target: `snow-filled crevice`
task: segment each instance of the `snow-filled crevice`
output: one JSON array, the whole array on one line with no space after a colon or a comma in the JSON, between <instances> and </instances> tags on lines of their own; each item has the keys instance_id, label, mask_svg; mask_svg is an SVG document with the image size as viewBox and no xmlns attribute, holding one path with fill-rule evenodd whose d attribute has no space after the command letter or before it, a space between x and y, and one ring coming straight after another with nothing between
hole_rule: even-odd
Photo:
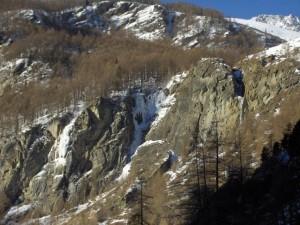
<instances>
[{"instance_id":1,"label":"snow-filled crevice","mask_svg":"<svg viewBox=\"0 0 300 225\"><path fill-rule=\"evenodd\" d=\"M144 139L152 124L158 116L158 112L161 104L166 97L163 90L160 89L156 90L151 89L147 90L137 89L132 90L130 95L134 101L134 105L132 111L132 115L134 127L134 130L131 144L129 147L127 154L127 160L126 158L127 163L123 169L121 175L116 179L119 181L126 179L130 171L131 167L131 161L134 156L138 150L140 146L144 143Z\"/></svg>"},{"instance_id":2,"label":"snow-filled crevice","mask_svg":"<svg viewBox=\"0 0 300 225\"><path fill-rule=\"evenodd\" d=\"M130 158L134 155L139 146L143 143L145 135L149 129L154 127L158 125L159 121L167 114L171 107L176 101L174 94L169 94L170 90L177 84L183 81L187 74L183 73L175 76L171 78L171 79L165 87L166 88L159 88L155 89L151 88L149 90L145 89L144 90L140 89L134 90L132 96L135 102L132 114L134 121L134 135L132 143L129 149L129 154Z\"/></svg>"},{"instance_id":3,"label":"snow-filled crevice","mask_svg":"<svg viewBox=\"0 0 300 225\"><path fill-rule=\"evenodd\" d=\"M11 219L15 219L19 217L21 217L28 213L33 207L33 205L29 204L23 204L25 205L18 206L14 206L10 208L4 217L3 220L0 220L0 224L16 224L10 222Z\"/></svg>"},{"instance_id":4,"label":"snow-filled crevice","mask_svg":"<svg viewBox=\"0 0 300 225\"><path fill-rule=\"evenodd\" d=\"M134 131L133 135L132 142L128 150L127 159L127 163L123 169L121 174L117 180L120 181L125 179L128 175L130 171L131 167L131 161L140 148L149 144L161 144L165 142L162 140L149 141L144 142L145 137L148 131L157 127L159 123L165 116L169 111L176 101L175 94L169 94L170 90L174 88L176 84L181 83L187 74L183 73L175 76L171 78L167 85L163 88L137 89L131 90L131 96L134 100L134 106L132 112L133 121L134 125Z\"/></svg>"},{"instance_id":5,"label":"snow-filled crevice","mask_svg":"<svg viewBox=\"0 0 300 225\"><path fill-rule=\"evenodd\" d=\"M74 111L69 117L68 123L64 127L57 138L56 138L54 143L51 148L48 154L48 158L47 162L43 167L33 178L31 183L38 182L42 179L46 179L50 174L54 180L59 180L63 178L63 174L67 161L67 153L71 150L70 146L72 141L72 134L76 121L81 114L85 108L85 102L81 101L73 105L68 108L68 111ZM62 118L67 116L67 113L57 115L57 118ZM43 120L41 124L45 125L50 123L51 119L44 121Z\"/></svg>"},{"instance_id":6,"label":"snow-filled crevice","mask_svg":"<svg viewBox=\"0 0 300 225\"><path fill-rule=\"evenodd\" d=\"M64 172L59 168L66 166L66 158L69 146L70 146L72 132L76 121L80 114L81 114L85 107L85 103L83 102L79 102L78 104L74 106L72 116L69 121L68 123L63 129L60 134L56 139L48 155L48 162L44 165L42 169L39 173L35 175L34 180L37 180L42 179L48 174L50 170L54 169L54 172L57 176L54 176L54 178L57 178L63 174L60 173Z\"/></svg>"},{"instance_id":7,"label":"snow-filled crevice","mask_svg":"<svg viewBox=\"0 0 300 225\"><path fill-rule=\"evenodd\" d=\"M133 140L129 148L128 155L129 160L139 145L143 142L142 141L144 134L148 128L150 123L150 121L149 117L151 116L147 109L147 105L145 93L144 93L140 90L138 90L137 93L134 93L133 96L135 104L132 114L133 118L134 126L134 135Z\"/></svg>"},{"instance_id":8,"label":"snow-filled crevice","mask_svg":"<svg viewBox=\"0 0 300 225\"><path fill-rule=\"evenodd\" d=\"M57 139L56 139L55 143L52 148L51 151L55 151L54 158L54 162L59 165L65 165L66 161L66 156L71 139L72 130L73 130L75 123L77 119L83 110L84 106L84 104L81 104L74 110L73 117L70 121L63 129L61 133Z\"/></svg>"},{"instance_id":9,"label":"snow-filled crevice","mask_svg":"<svg viewBox=\"0 0 300 225\"><path fill-rule=\"evenodd\" d=\"M158 121L162 119L165 115L170 105L174 104L174 99L173 95L169 96L165 93L168 92L164 89L159 88L158 90L152 89L142 91L141 89L134 90L131 95L134 100L134 106L132 112L134 127L134 133L132 142L129 148L128 155L128 161L130 161L132 156L133 156L140 145L144 142L144 138L146 134L152 126L158 123Z\"/></svg>"},{"instance_id":10,"label":"snow-filled crevice","mask_svg":"<svg viewBox=\"0 0 300 225\"><path fill-rule=\"evenodd\" d=\"M59 162L63 162L65 159L65 155L66 157L67 150L70 140L70 135L76 121L77 117L74 117L70 122L68 125L66 125L61 134L59 138L61 139L58 141L57 148L55 154L55 160Z\"/></svg>"}]
</instances>

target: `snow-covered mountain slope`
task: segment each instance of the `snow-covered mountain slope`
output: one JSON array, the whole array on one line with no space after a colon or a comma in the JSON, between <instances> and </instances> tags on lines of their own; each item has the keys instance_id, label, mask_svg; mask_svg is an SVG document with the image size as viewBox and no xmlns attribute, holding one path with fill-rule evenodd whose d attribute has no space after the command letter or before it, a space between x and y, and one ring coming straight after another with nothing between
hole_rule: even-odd
<instances>
[{"instance_id":1,"label":"snow-covered mountain slope","mask_svg":"<svg viewBox=\"0 0 300 225\"><path fill-rule=\"evenodd\" d=\"M247 19L233 18L232 21L240 24L248 26L263 32L266 32L273 35L281 38L287 41L291 41L292 40L300 37L300 32L294 31L287 28L282 27L284 26L279 26L277 23L275 24L258 21L254 18L250 19Z\"/></svg>"},{"instance_id":2,"label":"snow-covered mountain slope","mask_svg":"<svg viewBox=\"0 0 300 225\"><path fill-rule=\"evenodd\" d=\"M251 18L251 20L255 20L254 21L266 23L272 25L286 29L295 31L300 32L300 17L295 16L290 14L291 15L286 16L278 15L259 15L256 17Z\"/></svg>"},{"instance_id":3,"label":"snow-covered mountain slope","mask_svg":"<svg viewBox=\"0 0 300 225\"><path fill-rule=\"evenodd\" d=\"M195 141L204 140L205 151L212 155L214 150L209 144L211 135L208 130L214 122L214 110L220 121L220 139L234 144L232 136L239 129L241 118L244 124L252 124L240 133L245 141L245 166L251 170L260 166L261 151L266 144L269 137L263 132L270 127L264 127L267 121L280 123L274 133L274 138L280 137L290 119L298 120L299 110L288 117L286 106L290 105L292 96L300 89L300 76L295 75L295 66L287 62L282 65L276 64L271 67L261 67L259 60L243 62L242 68L246 77L242 81L245 86L245 104L241 104L240 97L234 94L235 85L233 77L226 76L232 69L220 59L203 59L188 74L179 74L171 79L168 84L156 89L136 89L128 90L127 95L119 98L101 98L83 111L79 106L77 113L68 114L67 120L57 119L41 126L36 126L14 139L6 138L0 141L0 159L4 159L0 164L1 189L5 190L4 196L18 200L13 203L0 202L0 206L5 206L5 215L0 220L0 224L22 224L26 225L41 224L49 225L68 224L118 224L122 225L135 224L132 214L137 211L136 204L140 192L139 177L143 176L146 180L145 193L159 203L149 205L149 219L159 225L172 225L187 224L179 218L176 224L169 215L174 213L173 207L165 207L166 204L179 207L192 200L189 183L194 183L195 177L190 171L195 171L195 151L192 146ZM228 174L233 163L238 162L238 153L229 146L220 152L220 162L226 166L220 168L221 185L231 178ZM290 166L298 164L297 157L291 155L289 167L280 165L274 173L287 169L291 170ZM255 183L265 177L265 167L259 167L258 176L253 176ZM208 185L214 188L214 175L209 174ZM259 207L250 200L250 209L254 211ZM130 164L125 165L129 153L133 153ZM299 178L293 174L293 182L299 183ZM290 211L296 215L300 215L296 208ZM294 194L286 200L296 199ZM290 193L297 193L298 187ZM182 189L174 189L180 184ZM281 203L282 208L289 203ZM54 163L61 160L66 163ZM19 163L16 171L15 163ZM277 162L275 157L270 160ZM297 176L300 171L295 169ZM255 139L256 145L251 144ZM57 152L61 157L56 158ZM269 212L267 206L264 211ZM273 176L276 181L278 176Z\"/></svg>"},{"instance_id":4,"label":"snow-covered mountain slope","mask_svg":"<svg viewBox=\"0 0 300 225\"><path fill-rule=\"evenodd\" d=\"M282 62L288 59L291 60L295 60L296 62L300 62L300 38L298 38L293 40L265 50L261 52L254 55L252 55L248 58L259 58L264 59L265 63L267 63L267 65L272 65L270 64Z\"/></svg>"},{"instance_id":5,"label":"snow-covered mountain slope","mask_svg":"<svg viewBox=\"0 0 300 225\"><path fill-rule=\"evenodd\" d=\"M89 6L82 6L58 12L51 13L40 10L24 10L18 13L16 17L28 20L34 23L46 26L74 31L87 32L93 30L99 31L107 33L114 30L124 30L128 31L140 39L153 41L165 38L171 39L173 43L179 46L190 47L216 46L215 39L222 37L226 37L243 31L243 29L234 29L224 20L207 16L187 15L184 13L173 11L166 6L158 4L146 4L135 2L130 2L122 1L118 2L106 1L102 1ZM267 42L273 43L274 36L266 39L259 38L264 34L257 33L257 40L264 41L265 46L269 46Z\"/></svg>"},{"instance_id":6,"label":"snow-covered mountain slope","mask_svg":"<svg viewBox=\"0 0 300 225\"><path fill-rule=\"evenodd\" d=\"M192 22L188 27L189 29L183 31L183 27L187 27L184 14L178 12L170 11L165 7L161 5L151 5L133 2L113 2L103 1L87 7L79 7L51 14L40 10L24 10L19 13L19 17L24 18L38 24L66 28L70 30L79 30L84 31L92 29L99 30L103 32L109 32L113 30L118 30L123 29L130 32L140 39L148 40L152 41L168 37L171 37L175 43L179 45L192 46L198 45L197 36L201 32L211 39L218 35L222 35L228 31L226 27L213 21L208 17L195 17ZM175 30L175 27L180 28ZM194 26L196 23L198 26Z\"/></svg>"},{"instance_id":7,"label":"snow-covered mountain slope","mask_svg":"<svg viewBox=\"0 0 300 225\"><path fill-rule=\"evenodd\" d=\"M41 10L23 10L18 15L19 18L30 20L34 23L52 27L59 27L59 28L85 32L92 29L103 32L109 32L113 30L118 30L122 29L130 32L140 39L148 40L152 41L172 36L174 41L179 44L186 42L186 39L193 39L190 41L194 41L194 38L199 32L210 33L211 29L208 29L211 19L206 17L194 17L194 23L199 23L198 31L190 32L192 31L186 32L186 35L182 35L181 28L179 29L178 34L175 30L175 20L178 21L178 26L185 26L185 17L182 13L170 11L165 7L161 5L151 5L134 2L115 2L104 1L85 7L78 7L59 12L51 13L47 13ZM214 24L214 35L209 35L211 38L218 34L222 34L226 32L226 27L222 26L218 26L218 29Z\"/></svg>"},{"instance_id":8,"label":"snow-covered mountain slope","mask_svg":"<svg viewBox=\"0 0 300 225\"><path fill-rule=\"evenodd\" d=\"M293 53L297 54L300 47L300 38L298 38L296 39L279 45L268 49L261 53L259 54L266 56L274 55L281 56L288 54L291 56L293 56ZM299 59L300 61L300 58Z\"/></svg>"}]
</instances>

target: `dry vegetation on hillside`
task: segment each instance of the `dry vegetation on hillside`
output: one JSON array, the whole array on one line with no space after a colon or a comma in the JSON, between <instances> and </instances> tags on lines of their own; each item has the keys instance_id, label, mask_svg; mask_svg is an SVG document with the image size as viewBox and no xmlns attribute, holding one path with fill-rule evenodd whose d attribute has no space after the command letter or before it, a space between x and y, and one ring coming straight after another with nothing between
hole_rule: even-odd
<instances>
[{"instance_id":1,"label":"dry vegetation on hillside","mask_svg":"<svg viewBox=\"0 0 300 225\"><path fill-rule=\"evenodd\" d=\"M13 87L5 91L6 94L0 98L2 121L16 121L16 116L20 116L26 120L35 118L39 112L45 109L61 109L81 99L92 100L101 95L105 95L112 89L120 89L125 88L133 79L148 76L155 76L159 80L165 80L173 74L188 69L202 57L223 57L228 62L232 64L244 54L244 50L233 50L229 48L216 50L210 50L206 48L201 48L189 50L184 50L181 48L172 46L167 41L153 42L140 41L131 36L118 33L108 36L93 36L71 35L64 32L51 30L47 31L40 30L40 32L35 32L20 40L15 42L6 52L8 58L28 57L32 60L40 60L50 64L54 71L53 79L49 81L47 85L39 83L32 83L25 85L20 92L16 93Z\"/></svg>"},{"instance_id":2,"label":"dry vegetation on hillside","mask_svg":"<svg viewBox=\"0 0 300 225\"><path fill-rule=\"evenodd\" d=\"M8 36L17 34L16 40L9 46L4 49L6 59L11 60L18 58L28 58L32 61L38 60L49 64L53 71L52 79L48 81L47 85L37 82L26 83L17 93L13 86L8 88L0 99L1 108L0 112L2 124L6 121L10 126L21 120L31 120L37 117L41 111L46 109L59 111L73 103L83 99L87 101L93 100L101 95L106 95L113 89L125 89L136 78L155 76L158 81L164 81L174 74L186 70L203 57L217 57L224 58L227 63L233 64L255 49L256 43L252 45L244 45L246 39L242 37L236 37L236 41L227 47L220 49L198 48L186 50L173 45L167 40L162 40L155 42L142 41L123 31L114 32L109 35L95 32L86 35L79 33L69 33L68 31L45 28L31 23L15 19L5 31ZM184 4L168 5L179 10ZM69 6L79 1L62 1ZM186 10L190 10L190 6L186 6ZM59 1L50 1L54 4Z\"/></svg>"}]
</instances>

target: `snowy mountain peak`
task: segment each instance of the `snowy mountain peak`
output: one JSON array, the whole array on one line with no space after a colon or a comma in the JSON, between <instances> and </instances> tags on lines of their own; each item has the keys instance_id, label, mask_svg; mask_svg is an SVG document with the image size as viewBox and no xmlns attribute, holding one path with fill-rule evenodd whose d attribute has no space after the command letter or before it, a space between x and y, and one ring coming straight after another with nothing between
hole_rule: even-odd
<instances>
[{"instance_id":1,"label":"snowy mountain peak","mask_svg":"<svg viewBox=\"0 0 300 225\"><path fill-rule=\"evenodd\" d=\"M282 39L287 41L291 41L300 37L300 18L292 15L285 16L277 15L259 15L259 16L249 19L231 18L232 21L246 26L251 27L259 31L268 33L281 38Z\"/></svg>"},{"instance_id":2,"label":"snowy mountain peak","mask_svg":"<svg viewBox=\"0 0 300 225\"><path fill-rule=\"evenodd\" d=\"M299 32L300 30L300 18L291 14L287 16L279 15L267 15L261 14L263 15L259 15L256 17L251 18L251 20L268 24L283 28L288 30L297 31Z\"/></svg>"}]
</instances>

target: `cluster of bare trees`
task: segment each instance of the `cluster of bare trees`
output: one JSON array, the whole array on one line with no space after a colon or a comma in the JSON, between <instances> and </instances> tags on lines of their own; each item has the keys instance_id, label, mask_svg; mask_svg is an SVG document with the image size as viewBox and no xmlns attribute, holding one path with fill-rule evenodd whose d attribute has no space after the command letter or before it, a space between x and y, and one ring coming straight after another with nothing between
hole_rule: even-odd
<instances>
[{"instance_id":1,"label":"cluster of bare trees","mask_svg":"<svg viewBox=\"0 0 300 225\"><path fill-rule=\"evenodd\" d=\"M128 88L136 79L154 77L159 81L165 80L173 74L187 69L201 58L206 56L220 56L215 52L211 52L202 49L186 50L172 46L168 43L161 42L157 43L151 43L137 40L133 38L121 38L117 35L97 38L84 36L67 36L51 31L23 41L15 43L8 54L12 58L23 55L27 52L31 60L41 60L46 63L50 63L53 70L53 75L47 86L39 82L26 84L20 92L15 92L14 88L6 90L4 95L0 98L1 106L1 120L15 123L16 115L23 117L26 120L30 120L36 117L39 113L45 109L61 109L80 99L89 100L93 100L99 96L105 96L112 89L119 90ZM27 45L33 47L33 51L28 51Z\"/></svg>"},{"instance_id":2,"label":"cluster of bare trees","mask_svg":"<svg viewBox=\"0 0 300 225\"><path fill-rule=\"evenodd\" d=\"M222 224L221 218L223 213L218 207L226 205L226 201L230 202L233 200L228 200L224 194L224 185L227 192L232 187L232 192L239 196L245 196L248 190L244 190L254 171L251 165L253 162L252 152L248 149L247 139L243 134L243 127L239 127L232 138L227 138L232 141L226 141L222 136L220 132L221 123L216 117L207 131L209 137L204 141L201 137L204 131L200 129L200 115L191 138L189 158L185 158L190 164L182 179L175 180L168 184L168 199L164 199L160 204L165 206L169 212L161 217L169 224ZM139 196L133 211L136 219L133 224L150 224L146 219L153 218L150 209L155 208L153 202L158 195L156 190L154 199L148 196L149 190L148 184L144 180L140 180L139 185ZM273 148L273 143L270 139L270 148ZM155 189L158 190L163 193L162 189Z\"/></svg>"},{"instance_id":3,"label":"cluster of bare trees","mask_svg":"<svg viewBox=\"0 0 300 225\"><path fill-rule=\"evenodd\" d=\"M184 180L179 182L173 182L170 188L175 196L181 196L180 201L171 201L171 206L173 213L170 217L175 217L182 222L178 224L198 224L198 222L193 223L194 220L197 221L201 218L201 224L222 224L222 221L218 221L218 209L216 199L224 184L232 184L241 194L243 191L243 185L254 171L250 166L252 159L251 152L249 152L244 144L244 139L239 131L234 139L230 142L222 139L219 132L220 126L219 121L214 121L207 132L211 137L204 142L199 135L200 127L196 124L190 148L190 156L186 159L192 163L185 175Z\"/></svg>"},{"instance_id":4,"label":"cluster of bare trees","mask_svg":"<svg viewBox=\"0 0 300 225\"><path fill-rule=\"evenodd\" d=\"M45 109L61 109L80 99L88 100L92 100L99 96L108 94L111 89L126 89L131 82L140 77L149 77L154 76L161 80L165 79L172 74L187 69L191 64L197 61L189 52L177 47L172 47L168 42L156 42L152 43L144 41L140 41L132 37L118 33L107 36L106 35L94 36L72 35L62 31L38 29L34 28L22 38L16 40L13 44L6 49L5 54L7 59L14 60L20 57L30 58L30 62L38 60L49 64L53 70L52 76L46 85L42 83L32 81L27 83L17 92L13 86L7 88L4 95L0 97L1 109L1 121L5 121L11 123L17 123L17 117L21 117L25 120L31 120L36 117L39 113Z\"/></svg>"},{"instance_id":5,"label":"cluster of bare trees","mask_svg":"<svg viewBox=\"0 0 300 225\"><path fill-rule=\"evenodd\" d=\"M214 117L209 128L205 129L201 128L201 115L200 113L192 135L189 153L187 160L195 166L190 167L185 179L188 181L173 184L173 191L178 195L186 196L182 201L176 202L172 206L175 212L175 216L180 216L183 220L183 224L193 224L193 219L201 218L202 224L220 224L220 221L217 221L218 207L216 207L219 203L214 200L214 196L218 195L220 187L225 184L232 183L237 186L240 192L243 192L243 184L247 178L249 178L253 158L251 153L246 145L245 138L241 134L243 131L241 126L227 141L224 137L224 134L221 134L220 129L223 123L218 119L217 108L218 91L216 91L216 95L214 99L215 108Z\"/></svg>"},{"instance_id":6,"label":"cluster of bare trees","mask_svg":"<svg viewBox=\"0 0 300 225\"><path fill-rule=\"evenodd\" d=\"M5 90L5 94L0 97L1 111L1 121L11 124L19 123L15 121L31 120L38 116L43 110L61 109L81 99L92 100L101 95L105 95L113 89L126 89L137 79L154 77L159 81L165 80L173 74L187 69L204 57L223 57L228 64L233 64L245 54L244 46L238 44L237 49L230 46L221 49L197 48L185 50L175 46L167 40L162 40L155 42L142 41L123 31L118 31L108 35L96 33L88 35L69 33L68 31L44 28L29 22L17 20L10 24L5 32L9 35L18 33L17 39L8 47L4 49L6 59L11 60L18 58L29 58L32 62L37 60L49 64L53 71L51 79L46 86L38 82L30 82L24 85L17 93L13 86Z\"/></svg>"}]
</instances>

